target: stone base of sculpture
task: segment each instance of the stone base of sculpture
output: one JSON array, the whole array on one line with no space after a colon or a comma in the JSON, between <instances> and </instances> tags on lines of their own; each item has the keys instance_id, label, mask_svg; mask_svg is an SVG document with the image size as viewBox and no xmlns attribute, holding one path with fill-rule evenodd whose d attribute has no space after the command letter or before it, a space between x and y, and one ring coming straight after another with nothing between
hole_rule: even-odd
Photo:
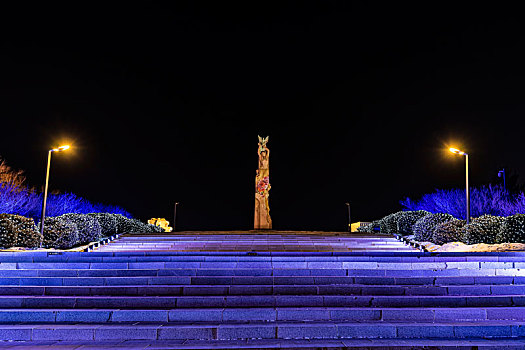
<instances>
[{"instance_id":1,"label":"stone base of sculpture","mask_svg":"<svg viewBox=\"0 0 525 350\"><path fill-rule=\"evenodd\" d=\"M269 214L269 210L267 201L267 197L262 196L257 193L255 200L255 206L254 229L257 230L272 230L272 222L271 218Z\"/></svg>"}]
</instances>

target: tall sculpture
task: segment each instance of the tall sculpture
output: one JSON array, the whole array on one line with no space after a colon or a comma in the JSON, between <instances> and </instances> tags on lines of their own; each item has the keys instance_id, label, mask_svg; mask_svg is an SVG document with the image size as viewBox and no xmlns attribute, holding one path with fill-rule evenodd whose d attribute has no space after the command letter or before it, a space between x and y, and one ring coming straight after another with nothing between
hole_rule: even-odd
<instances>
[{"instance_id":1,"label":"tall sculpture","mask_svg":"<svg viewBox=\"0 0 525 350\"><path fill-rule=\"evenodd\" d=\"M258 136L259 141L258 146L258 150L259 164L257 172L256 170L255 193L255 206L254 229L257 230L272 229L272 222L269 211L270 212L268 200L270 187L269 178L269 149L267 148L268 136L264 138Z\"/></svg>"}]
</instances>

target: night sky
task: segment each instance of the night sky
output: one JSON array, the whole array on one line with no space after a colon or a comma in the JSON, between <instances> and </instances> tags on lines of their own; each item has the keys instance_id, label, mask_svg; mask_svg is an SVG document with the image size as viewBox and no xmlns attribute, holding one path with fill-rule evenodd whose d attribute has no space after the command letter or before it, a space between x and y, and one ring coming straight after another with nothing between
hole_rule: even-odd
<instances>
[{"instance_id":1,"label":"night sky","mask_svg":"<svg viewBox=\"0 0 525 350\"><path fill-rule=\"evenodd\" d=\"M241 4L178 2L170 5L115 6L31 7L3 9L1 17L0 58L0 155L12 166L26 171L28 185L43 186L47 149L67 141L74 147L72 152L53 155L50 189L75 193L95 202L120 205L142 220L154 217L172 219L174 202L180 202L178 221L179 229L249 229L253 227L254 179L257 162L257 135L270 136L270 205L274 229L345 230L347 222L345 201L352 203L352 221L369 221L401 209L399 201L408 196L415 199L437 188L462 188L464 184L464 159L447 154L444 149L452 144L470 153L472 186L498 182L497 171L503 167L525 177L524 115L525 111L525 33L522 12L513 7L485 7L438 2L401 5L397 2L318 2L270 3L249 1Z\"/></svg>"}]
</instances>

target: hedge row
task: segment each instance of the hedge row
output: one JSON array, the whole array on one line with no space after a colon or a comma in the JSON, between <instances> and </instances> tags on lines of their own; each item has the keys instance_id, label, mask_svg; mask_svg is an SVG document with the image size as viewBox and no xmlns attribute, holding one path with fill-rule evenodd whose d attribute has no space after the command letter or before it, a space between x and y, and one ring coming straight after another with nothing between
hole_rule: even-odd
<instances>
[{"instance_id":1,"label":"hedge row","mask_svg":"<svg viewBox=\"0 0 525 350\"><path fill-rule=\"evenodd\" d=\"M467 244L485 243L489 244L502 243L525 243L525 214L517 214L505 217L489 215L485 215L472 219L468 226L465 220L458 220L449 214L437 213L432 213L420 210L421 211L403 211L391 214L358 229L361 232L378 232L387 234L398 233L404 235L414 235L414 239L418 241L427 241L439 244L458 241Z\"/></svg>"},{"instance_id":2,"label":"hedge row","mask_svg":"<svg viewBox=\"0 0 525 350\"><path fill-rule=\"evenodd\" d=\"M42 246L46 248L68 249L74 246L85 244L98 240L103 237L121 233L155 233L164 231L161 227L144 223L136 219L130 219L120 214L104 213L77 214L70 213L55 217L46 217L44 221L44 236L40 234L39 230L33 219L13 214L0 214L0 248L18 247L35 248Z\"/></svg>"}]
</instances>

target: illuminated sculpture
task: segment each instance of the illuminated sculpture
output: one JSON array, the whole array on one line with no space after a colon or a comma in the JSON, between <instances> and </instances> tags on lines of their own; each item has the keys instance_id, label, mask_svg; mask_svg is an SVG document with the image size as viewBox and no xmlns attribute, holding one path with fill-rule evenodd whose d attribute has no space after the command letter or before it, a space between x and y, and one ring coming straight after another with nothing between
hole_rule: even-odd
<instances>
[{"instance_id":1,"label":"illuminated sculpture","mask_svg":"<svg viewBox=\"0 0 525 350\"><path fill-rule=\"evenodd\" d=\"M259 230L272 229L272 222L269 211L270 212L268 200L270 187L269 178L269 150L266 146L269 137L261 138L263 137L258 136L259 141L258 146L259 166L256 172L255 189L255 206L254 229Z\"/></svg>"},{"instance_id":2,"label":"illuminated sculpture","mask_svg":"<svg viewBox=\"0 0 525 350\"><path fill-rule=\"evenodd\" d=\"M164 232L172 232L173 228L169 226L169 221L168 221L164 218L153 218L149 220L148 219L148 223L152 225L159 226L164 229Z\"/></svg>"}]
</instances>

